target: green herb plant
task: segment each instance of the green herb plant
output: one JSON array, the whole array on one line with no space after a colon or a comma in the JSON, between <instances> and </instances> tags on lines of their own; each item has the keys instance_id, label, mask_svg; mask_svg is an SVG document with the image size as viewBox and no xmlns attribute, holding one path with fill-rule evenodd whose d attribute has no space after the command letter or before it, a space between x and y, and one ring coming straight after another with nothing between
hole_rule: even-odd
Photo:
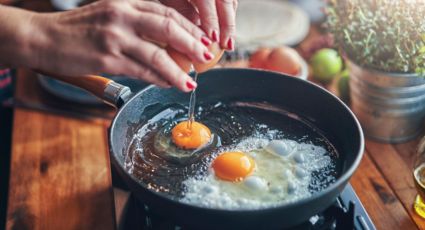
<instances>
[{"instance_id":1,"label":"green herb plant","mask_svg":"<svg viewBox=\"0 0 425 230\"><path fill-rule=\"evenodd\" d=\"M421 75L425 75L425 0L330 0L326 9L327 15L326 27L333 34L336 44L349 59L361 66L386 72L409 73L417 73Z\"/></svg>"}]
</instances>

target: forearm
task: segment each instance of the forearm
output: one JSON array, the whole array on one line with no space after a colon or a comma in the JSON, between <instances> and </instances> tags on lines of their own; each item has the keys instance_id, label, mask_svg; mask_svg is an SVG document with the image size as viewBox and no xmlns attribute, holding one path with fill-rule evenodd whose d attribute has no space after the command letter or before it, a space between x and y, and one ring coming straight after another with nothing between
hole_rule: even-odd
<instances>
[{"instance_id":1,"label":"forearm","mask_svg":"<svg viewBox=\"0 0 425 230\"><path fill-rule=\"evenodd\" d=\"M174 86L187 93L195 88L196 84L191 78L162 47L157 46L156 42L168 45L191 60L187 62L206 63L215 57L208 49L211 42L200 28L189 21L176 11L160 4L148 1L115 1L103 0L70 11L55 13L35 13L0 5L0 63L15 67L22 67L41 70L53 73L72 76L76 75L105 73L132 76L163 87Z\"/></svg>"},{"instance_id":2,"label":"forearm","mask_svg":"<svg viewBox=\"0 0 425 230\"><path fill-rule=\"evenodd\" d=\"M32 12L10 7L0 5L0 66L9 67L21 67L36 68L38 50L37 39L38 37L36 27L34 26L33 17L37 14Z\"/></svg>"}]
</instances>

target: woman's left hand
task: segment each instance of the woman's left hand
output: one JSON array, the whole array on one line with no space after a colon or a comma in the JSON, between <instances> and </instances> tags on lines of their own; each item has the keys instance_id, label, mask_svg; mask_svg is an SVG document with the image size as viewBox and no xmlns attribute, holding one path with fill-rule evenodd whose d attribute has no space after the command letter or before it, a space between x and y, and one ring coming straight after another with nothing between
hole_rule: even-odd
<instances>
[{"instance_id":1,"label":"woman's left hand","mask_svg":"<svg viewBox=\"0 0 425 230\"><path fill-rule=\"evenodd\" d=\"M219 42L222 49L233 50L235 43L234 37L235 35L235 18L237 6L237 0L159 0L164 4L174 8L190 20L196 24L200 23L201 27L211 40Z\"/></svg>"}]
</instances>

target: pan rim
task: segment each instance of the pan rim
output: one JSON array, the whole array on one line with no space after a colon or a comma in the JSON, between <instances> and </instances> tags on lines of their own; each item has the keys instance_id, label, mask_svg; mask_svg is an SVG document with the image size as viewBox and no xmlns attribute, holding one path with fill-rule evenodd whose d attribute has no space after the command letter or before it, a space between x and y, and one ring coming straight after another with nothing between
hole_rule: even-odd
<instances>
[{"instance_id":1,"label":"pan rim","mask_svg":"<svg viewBox=\"0 0 425 230\"><path fill-rule=\"evenodd\" d=\"M283 209L290 209L296 206L306 204L318 199L323 196L330 193L335 190L344 183L348 182L358 167L364 155L365 143L363 130L358 119L347 105L340 99L322 87L308 81L280 73L272 71L249 68L218 68L216 69L209 70L209 72L233 71L243 71L263 73L266 72L278 77L285 77L302 82L310 87L312 87L331 97L339 103L346 111L351 118L358 132L359 144L358 154L352 165L333 183L322 190L314 193L310 196L296 201L268 207L255 209L221 209L208 207L204 207L178 201L160 193L150 190L132 175L127 172L117 158L113 151L112 144L112 138L117 119L128 104L139 96L152 88L158 88L157 86L151 85L146 87L137 93L121 107L115 116L110 126L109 139L108 141L110 146L109 151L112 159L125 174L130 177L132 181L139 185L150 194L159 198L164 199L176 205L184 206L188 208L205 211L219 211L225 213L231 213L233 214L240 213L271 212Z\"/></svg>"}]
</instances>

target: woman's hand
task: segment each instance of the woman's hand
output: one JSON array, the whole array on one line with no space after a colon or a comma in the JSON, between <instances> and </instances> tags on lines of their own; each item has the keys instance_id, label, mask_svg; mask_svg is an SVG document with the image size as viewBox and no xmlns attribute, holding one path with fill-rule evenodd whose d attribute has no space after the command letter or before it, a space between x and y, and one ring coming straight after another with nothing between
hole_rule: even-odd
<instances>
[{"instance_id":1,"label":"woman's hand","mask_svg":"<svg viewBox=\"0 0 425 230\"><path fill-rule=\"evenodd\" d=\"M200 21L201 26L203 29L213 41L219 41L222 49L233 50L235 42L234 40L235 28L235 17L237 6L237 0L159 0L166 5L174 8L190 20L196 24Z\"/></svg>"},{"instance_id":2,"label":"woman's hand","mask_svg":"<svg viewBox=\"0 0 425 230\"><path fill-rule=\"evenodd\" d=\"M211 43L203 31L173 9L157 3L137 0L113 0L97 2L75 10L65 12L48 14L33 14L31 21L34 29L31 35L32 43L37 51L32 53L33 61L28 67L65 75L74 75L104 73L129 75L163 87L174 86L185 92L190 91L196 87L196 83L174 62L163 48L159 47L155 43L167 44L180 52L185 54L194 61L204 63L213 58L206 46Z\"/></svg>"}]
</instances>

